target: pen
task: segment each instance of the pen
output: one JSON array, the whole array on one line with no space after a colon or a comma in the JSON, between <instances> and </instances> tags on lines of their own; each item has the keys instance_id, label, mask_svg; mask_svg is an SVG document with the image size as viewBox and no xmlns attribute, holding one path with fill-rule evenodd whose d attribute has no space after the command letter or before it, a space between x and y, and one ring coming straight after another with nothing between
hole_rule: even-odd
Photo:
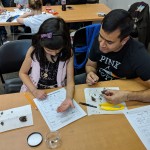
<instances>
[{"instance_id":1,"label":"pen","mask_svg":"<svg viewBox=\"0 0 150 150\"><path fill-rule=\"evenodd\" d=\"M34 109L38 110L34 102L30 97L28 93L24 93L24 95L33 108L36 108Z\"/></svg>"},{"instance_id":2,"label":"pen","mask_svg":"<svg viewBox=\"0 0 150 150\"><path fill-rule=\"evenodd\" d=\"M91 107L97 108L98 107L90 104L89 104L81 102L79 102L79 104Z\"/></svg>"}]
</instances>

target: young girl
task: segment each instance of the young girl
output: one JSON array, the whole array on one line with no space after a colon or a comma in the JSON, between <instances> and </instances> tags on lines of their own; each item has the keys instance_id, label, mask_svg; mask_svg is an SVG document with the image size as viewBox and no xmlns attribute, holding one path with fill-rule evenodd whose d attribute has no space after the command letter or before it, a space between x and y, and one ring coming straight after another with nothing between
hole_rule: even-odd
<instances>
[{"instance_id":1,"label":"young girl","mask_svg":"<svg viewBox=\"0 0 150 150\"><path fill-rule=\"evenodd\" d=\"M29 0L29 7L31 10L31 12L28 12L23 15L22 15L17 18L17 22L18 22L25 25L26 26L31 28L31 32L33 33L37 33L41 24L47 19L53 17L53 15L51 14L42 14L42 4L41 0Z\"/></svg>"},{"instance_id":2,"label":"young girl","mask_svg":"<svg viewBox=\"0 0 150 150\"><path fill-rule=\"evenodd\" d=\"M63 19L59 18L51 18L45 21L44 21L39 30L37 34L34 35L32 41L32 45L29 49L27 53L26 57L20 70L19 74L24 84L21 89L21 91L30 91L36 98L41 99L45 99L47 95L44 89L46 89L54 87L60 87L65 86L65 81L66 83L66 92L67 90L66 98L64 101L57 110L58 112L62 112L66 110L70 107L74 107L72 100L73 99L74 89L74 74L73 59L73 55L71 49L71 45L69 31L67 26ZM29 71L32 72L28 76Z\"/></svg>"}]
</instances>

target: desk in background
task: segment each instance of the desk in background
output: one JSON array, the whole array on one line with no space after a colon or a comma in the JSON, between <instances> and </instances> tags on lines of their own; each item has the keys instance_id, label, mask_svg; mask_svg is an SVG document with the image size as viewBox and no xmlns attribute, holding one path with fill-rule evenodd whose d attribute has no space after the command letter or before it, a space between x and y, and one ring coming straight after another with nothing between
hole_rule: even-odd
<instances>
[{"instance_id":1,"label":"desk in background","mask_svg":"<svg viewBox=\"0 0 150 150\"><path fill-rule=\"evenodd\" d=\"M97 13L102 12L106 13L107 14L110 10L110 8L103 4L84 4L80 5L67 5L70 6L73 8L72 10L68 9L65 10L67 11L62 11L61 5L53 6L49 7L51 8L57 12L59 13L56 15L54 15L62 18L68 23L75 22L79 22L96 21L100 21L104 18L103 17L99 17ZM0 26L7 26L22 25L16 22L0 22ZM10 8L5 8L9 11L14 11L14 7L8 7ZM46 8L47 7L43 6L42 10L46 12Z\"/></svg>"},{"instance_id":2,"label":"desk in background","mask_svg":"<svg viewBox=\"0 0 150 150\"><path fill-rule=\"evenodd\" d=\"M62 141L62 146L57 150L117 150L145 150L144 146L124 115L122 114L115 115L98 115L86 116L70 124L59 130L61 135ZM20 150L18 149L25 150L33 150L34 148L29 147L27 143L27 136L31 133L36 131L41 133L44 138L49 129L41 115L40 112L32 108L33 116L34 126L27 127L5 132L0 134L0 150ZM111 87L109 86L119 87L123 90L132 90L134 91L146 89L146 87L139 82L135 80L115 80L109 81L101 82L91 87ZM0 95L0 110L10 109L11 108L18 107L29 104L25 97L24 97L22 93L18 93L14 94ZM74 99L78 102L80 101L83 102L85 101L84 92L84 88L90 87L84 83L83 85L77 85L76 87ZM146 105L146 103L144 103L133 101L127 102L128 109ZM47 148L44 139L42 144L37 147L36 146L36 150L47 150ZM50 89L49 93L57 89ZM86 106L81 106L85 110L86 112Z\"/></svg>"}]
</instances>

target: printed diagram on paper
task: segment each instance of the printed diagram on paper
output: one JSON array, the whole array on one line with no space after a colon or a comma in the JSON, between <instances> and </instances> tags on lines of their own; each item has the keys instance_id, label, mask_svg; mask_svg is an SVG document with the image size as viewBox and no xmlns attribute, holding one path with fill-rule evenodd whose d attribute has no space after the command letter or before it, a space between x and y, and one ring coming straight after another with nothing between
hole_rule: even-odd
<instances>
[{"instance_id":1,"label":"printed diagram on paper","mask_svg":"<svg viewBox=\"0 0 150 150\"><path fill-rule=\"evenodd\" d=\"M34 100L44 119L49 127L51 131L54 131L59 129L71 123L76 120L81 118L85 116L86 114L80 106L73 100L73 101L75 108L70 108L64 112L62 113L57 113L57 109L60 104L65 100L66 96L66 91L63 87L62 89L49 93L47 99L40 101L42 100L34 99Z\"/></svg>"},{"instance_id":2,"label":"printed diagram on paper","mask_svg":"<svg viewBox=\"0 0 150 150\"><path fill-rule=\"evenodd\" d=\"M145 146L147 150L150 150L150 105L148 106L146 106L142 107L129 110L125 111L124 112L125 115L131 125L141 140Z\"/></svg>"},{"instance_id":3,"label":"printed diagram on paper","mask_svg":"<svg viewBox=\"0 0 150 150\"><path fill-rule=\"evenodd\" d=\"M27 105L25 106L19 107L6 110L2 111L0 111L0 132L2 132L18 128L29 126L33 125L33 121L32 114L31 105Z\"/></svg>"},{"instance_id":4,"label":"printed diagram on paper","mask_svg":"<svg viewBox=\"0 0 150 150\"><path fill-rule=\"evenodd\" d=\"M117 87L109 87L103 88L104 87L100 88L85 88L84 91L85 95L86 103L89 104L96 106L97 106L97 108L89 107L87 105L87 109L88 115L97 114L116 114L123 113L123 110L128 110L127 109L125 102L124 102L120 104L124 105L124 109L122 110L113 111L109 111L103 110L100 108L99 104L105 103L106 101L103 97L101 92L104 90L110 89L115 90L119 90L119 88Z\"/></svg>"}]
</instances>

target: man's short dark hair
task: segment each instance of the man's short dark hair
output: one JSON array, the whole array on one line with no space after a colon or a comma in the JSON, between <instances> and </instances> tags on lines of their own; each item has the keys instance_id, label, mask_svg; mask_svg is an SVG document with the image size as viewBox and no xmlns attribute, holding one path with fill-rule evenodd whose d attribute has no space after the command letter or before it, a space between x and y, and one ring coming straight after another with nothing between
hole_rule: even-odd
<instances>
[{"instance_id":1,"label":"man's short dark hair","mask_svg":"<svg viewBox=\"0 0 150 150\"><path fill-rule=\"evenodd\" d=\"M113 10L107 14L104 18L102 22L102 29L106 32L110 33L116 30L116 29L120 29L121 34L120 32L119 38L122 40L126 37L130 35L133 29L133 21L131 16L129 12L125 10L121 9L117 9Z\"/></svg>"}]
</instances>

